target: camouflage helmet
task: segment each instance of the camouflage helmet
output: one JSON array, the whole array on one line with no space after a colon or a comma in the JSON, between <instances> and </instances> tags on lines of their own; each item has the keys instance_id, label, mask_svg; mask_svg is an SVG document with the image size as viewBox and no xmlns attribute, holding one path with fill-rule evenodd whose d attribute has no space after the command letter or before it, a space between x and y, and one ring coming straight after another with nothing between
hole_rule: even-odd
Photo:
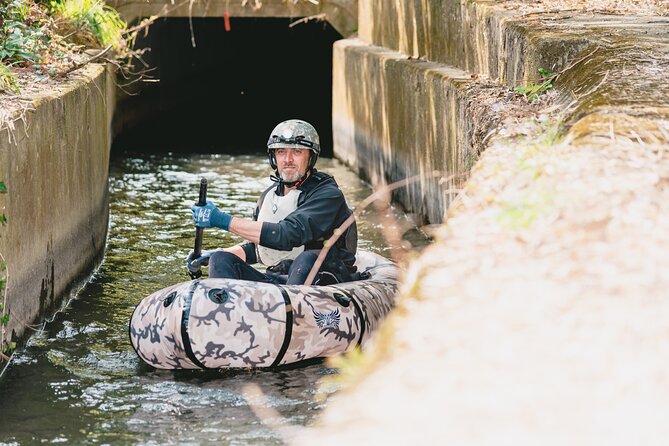
<instances>
[{"instance_id":1,"label":"camouflage helmet","mask_svg":"<svg viewBox=\"0 0 669 446\"><path fill-rule=\"evenodd\" d=\"M309 170L312 169L316 162L320 153L320 149L319 136L316 130L312 125L305 121L297 119L291 119L279 123L272 131L267 143L267 147L270 164L273 169L277 169L276 158L275 159L274 149L283 148L292 148L309 149L312 153L309 164Z\"/></svg>"}]
</instances>

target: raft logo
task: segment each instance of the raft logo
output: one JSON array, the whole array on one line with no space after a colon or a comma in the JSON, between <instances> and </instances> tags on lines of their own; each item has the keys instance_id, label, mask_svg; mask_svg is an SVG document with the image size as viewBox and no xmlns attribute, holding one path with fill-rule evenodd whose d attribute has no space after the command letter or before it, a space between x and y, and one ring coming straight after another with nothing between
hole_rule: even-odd
<instances>
[{"instance_id":1,"label":"raft logo","mask_svg":"<svg viewBox=\"0 0 669 446\"><path fill-rule=\"evenodd\" d=\"M312 310L316 323L319 328L328 328L339 329L340 317L339 308L333 311L328 313L320 313Z\"/></svg>"}]
</instances>

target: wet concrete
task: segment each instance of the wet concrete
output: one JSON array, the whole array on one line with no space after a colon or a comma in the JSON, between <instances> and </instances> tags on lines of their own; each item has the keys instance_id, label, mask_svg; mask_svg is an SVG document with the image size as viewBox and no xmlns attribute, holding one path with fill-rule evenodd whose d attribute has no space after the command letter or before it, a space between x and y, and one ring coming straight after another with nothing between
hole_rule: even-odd
<instances>
[{"instance_id":1,"label":"wet concrete","mask_svg":"<svg viewBox=\"0 0 669 446\"><path fill-rule=\"evenodd\" d=\"M65 293L92 272L95 263L101 259L105 243L108 214L108 170L111 141L111 121L114 104L113 70L104 65L90 65L76 73L69 81L55 88L27 98L14 112L13 127L5 125L0 137L0 179L7 184L8 193L0 195L0 205L9 222L0 232L0 250L8 266L5 311L9 316L7 327L2 327L5 342L15 341L29 333L32 325L59 304Z\"/></svg>"}]
</instances>

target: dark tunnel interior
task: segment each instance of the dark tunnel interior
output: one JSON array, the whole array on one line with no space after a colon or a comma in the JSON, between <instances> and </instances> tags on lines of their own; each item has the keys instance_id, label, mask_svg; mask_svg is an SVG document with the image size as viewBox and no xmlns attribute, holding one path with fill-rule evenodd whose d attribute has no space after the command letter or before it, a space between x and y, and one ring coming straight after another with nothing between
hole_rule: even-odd
<instances>
[{"instance_id":1,"label":"dark tunnel interior","mask_svg":"<svg viewBox=\"0 0 669 446\"><path fill-rule=\"evenodd\" d=\"M284 119L299 118L312 123L319 132L323 156L332 157L332 44L341 37L328 23L316 21L289 26L295 20L271 18L231 18L231 31L225 31L223 18L192 18L192 33L188 18L166 18L152 24L147 35L138 37L136 48L151 48L141 57L151 70L145 79L153 78L160 81L136 82L124 86L125 79L119 78L119 84L126 93L120 93L114 121L114 151L218 153L264 152L267 139L273 127Z\"/></svg>"}]
</instances>

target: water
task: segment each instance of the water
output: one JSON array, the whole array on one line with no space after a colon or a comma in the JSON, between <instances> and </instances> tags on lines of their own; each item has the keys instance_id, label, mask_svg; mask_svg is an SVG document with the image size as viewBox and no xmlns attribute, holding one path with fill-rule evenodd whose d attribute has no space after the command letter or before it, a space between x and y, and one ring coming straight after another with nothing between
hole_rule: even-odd
<instances>
[{"instance_id":1,"label":"water","mask_svg":"<svg viewBox=\"0 0 669 446\"><path fill-rule=\"evenodd\" d=\"M335 385L322 386L322 378L337 374L322 361L286 371L159 371L144 365L135 354L128 340L127 325L135 305L143 297L172 283L188 280L183 260L193 245L194 231L189 208L196 199L201 176L209 180L209 198L234 215L249 216L261 191L270 184L265 156L195 155L152 155L134 156L129 154L113 159L110 169L110 227L104 262L91 280L65 310L59 313L18 352L0 381L0 444L42 444L46 443L123 445L134 444L152 445L183 444L262 445L284 443L279 433L265 426L253 412L245 386L255 384L262 390L267 406L278 412L280 424L302 426L310 422L339 388ZM371 207L359 220L360 246L387 255L387 246L382 234L386 214L402 219L394 209L386 210L383 215ZM335 160L319 160L319 167L335 176L353 207L371 193L370 188ZM205 249L237 243L241 240L222 230L206 230L204 241Z\"/></svg>"}]
</instances>

